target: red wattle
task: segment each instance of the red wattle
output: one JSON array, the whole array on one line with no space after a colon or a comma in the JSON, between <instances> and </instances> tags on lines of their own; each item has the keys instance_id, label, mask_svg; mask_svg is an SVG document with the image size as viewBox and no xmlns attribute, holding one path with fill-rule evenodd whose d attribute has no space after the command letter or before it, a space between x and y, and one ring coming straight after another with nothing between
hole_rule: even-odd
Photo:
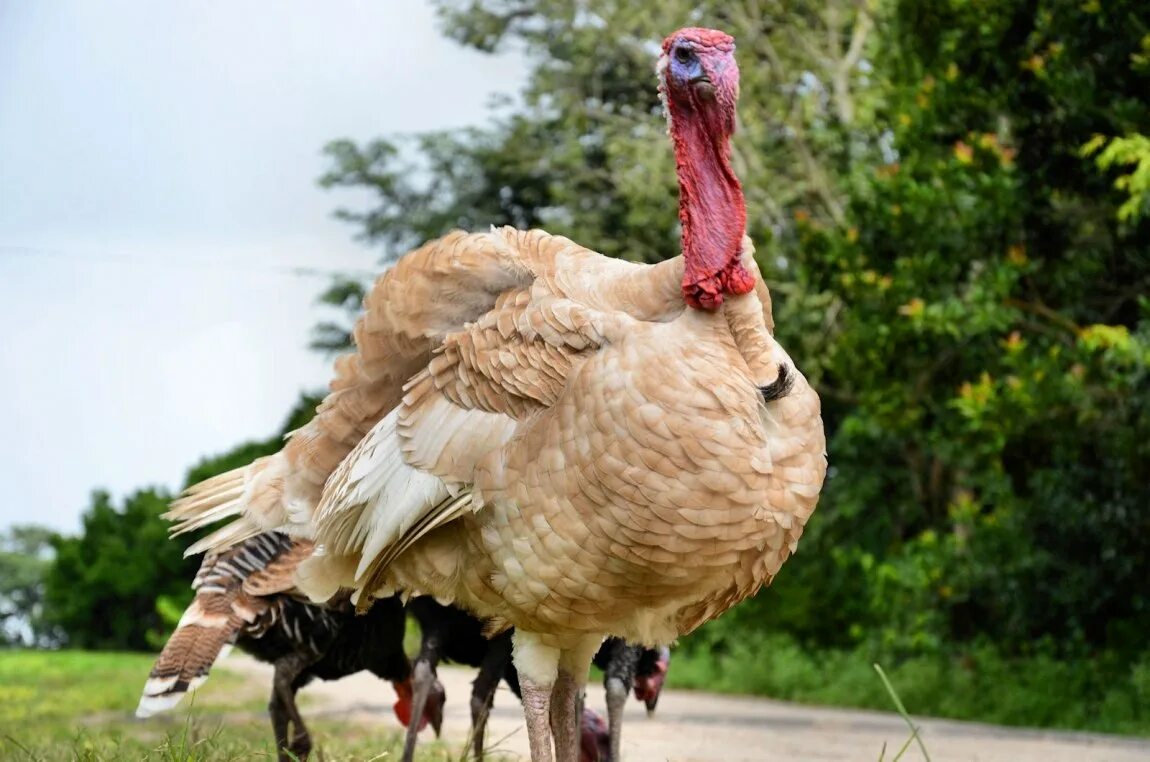
<instances>
[{"instance_id":1,"label":"red wattle","mask_svg":"<svg viewBox=\"0 0 1150 762\"><path fill-rule=\"evenodd\" d=\"M673 115L671 131L680 191L679 197L684 269L682 291L685 302L692 308L713 310L721 306L725 295L744 294L754 289L754 279L740 261L742 239L746 229L745 199L739 182L730 164L730 132L733 127L733 100L728 107L705 105L691 107L672 98L667 101Z\"/></svg>"},{"instance_id":2,"label":"red wattle","mask_svg":"<svg viewBox=\"0 0 1150 762\"><path fill-rule=\"evenodd\" d=\"M410 723L411 707L409 703L401 699L398 699L393 706L394 711L397 718L404 727L408 727Z\"/></svg>"},{"instance_id":3,"label":"red wattle","mask_svg":"<svg viewBox=\"0 0 1150 762\"><path fill-rule=\"evenodd\" d=\"M708 277L697 280L690 271L685 272L682 287L682 292L687 305L697 309L714 310L721 306L725 294L738 295L748 293L754 289L754 277L737 258L726 269Z\"/></svg>"}]
</instances>

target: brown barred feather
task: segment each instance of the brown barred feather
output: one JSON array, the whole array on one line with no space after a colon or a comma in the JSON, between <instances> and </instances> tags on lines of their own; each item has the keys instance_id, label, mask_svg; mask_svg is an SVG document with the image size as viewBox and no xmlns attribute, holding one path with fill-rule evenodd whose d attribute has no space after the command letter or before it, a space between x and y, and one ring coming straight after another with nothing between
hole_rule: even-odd
<instances>
[{"instance_id":1,"label":"brown barred feather","mask_svg":"<svg viewBox=\"0 0 1150 762\"><path fill-rule=\"evenodd\" d=\"M136 714L141 718L175 707L186 693L196 688L206 680L213 664L243 635L260 638L280 617L282 600L260 596L290 590L293 570L313 550L310 541L294 541L282 533L266 533L252 538L223 552L206 556L192 586L196 594L150 672Z\"/></svg>"}]
</instances>

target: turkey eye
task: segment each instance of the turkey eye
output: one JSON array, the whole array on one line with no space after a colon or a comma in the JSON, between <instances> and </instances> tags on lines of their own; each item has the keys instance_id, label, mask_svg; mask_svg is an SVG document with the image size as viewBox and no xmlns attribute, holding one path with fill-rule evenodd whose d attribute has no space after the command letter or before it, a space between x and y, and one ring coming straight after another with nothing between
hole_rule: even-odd
<instances>
[{"instance_id":1,"label":"turkey eye","mask_svg":"<svg viewBox=\"0 0 1150 762\"><path fill-rule=\"evenodd\" d=\"M685 64L691 62L694 56L690 48L685 46L681 46L675 49L675 57L678 62Z\"/></svg>"}]
</instances>

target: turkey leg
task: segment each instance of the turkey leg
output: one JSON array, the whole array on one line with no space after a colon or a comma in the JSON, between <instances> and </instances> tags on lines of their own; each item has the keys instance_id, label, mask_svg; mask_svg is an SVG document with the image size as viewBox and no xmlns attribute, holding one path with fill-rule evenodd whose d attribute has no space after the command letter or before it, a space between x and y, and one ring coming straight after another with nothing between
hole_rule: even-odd
<instances>
[{"instance_id":1,"label":"turkey leg","mask_svg":"<svg viewBox=\"0 0 1150 762\"><path fill-rule=\"evenodd\" d=\"M297 653L276 661L273 686L269 707L276 743L279 762L290 762L289 752L300 760L305 760L311 751L311 742L309 733L296 704L297 680L311 662ZM293 731L289 740L289 723Z\"/></svg>"},{"instance_id":2,"label":"turkey leg","mask_svg":"<svg viewBox=\"0 0 1150 762\"><path fill-rule=\"evenodd\" d=\"M589 636L583 638L575 647L564 650L560 657L557 676L551 698L550 715L552 732L555 739L556 762L580 762L580 715L582 694L593 658L603 640L602 636Z\"/></svg>"},{"instance_id":3,"label":"turkey leg","mask_svg":"<svg viewBox=\"0 0 1150 762\"><path fill-rule=\"evenodd\" d=\"M480 666L480 670L473 684L471 702L473 755L476 762L480 762L484 756L485 729L493 703L495 691L505 672L511 656L511 641L510 634L504 634L490 641L487 652Z\"/></svg>"},{"instance_id":4,"label":"turkey leg","mask_svg":"<svg viewBox=\"0 0 1150 762\"><path fill-rule=\"evenodd\" d=\"M411 716L407 730L402 760L406 762L412 762L421 720L435 679L435 666L438 662L437 653L437 648L423 648L420 653L413 668L412 680L413 684L413 692L411 704Z\"/></svg>"}]
</instances>

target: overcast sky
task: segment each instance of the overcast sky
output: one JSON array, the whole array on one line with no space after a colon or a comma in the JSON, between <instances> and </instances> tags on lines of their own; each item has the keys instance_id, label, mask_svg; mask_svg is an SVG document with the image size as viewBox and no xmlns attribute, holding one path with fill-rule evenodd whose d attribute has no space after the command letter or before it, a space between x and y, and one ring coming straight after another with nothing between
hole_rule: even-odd
<instances>
[{"instance_id":1,"label":"overcast sky","mask_svg":"<svg viewBox=\"0 0 1150 762\"><path fill-rule=\"evenodd\" d=\"M306 349L309 328L322 314L311 305L325 280L293 274L294 267L365 270L374 266L378 254L352 241L353 228L330 218L333 207L357 200L318 189L314 180L327 167L319 151L326 141L483 123L490 94L519 90L523 64L512 55L494 57L466 51L440 36L432 10L421 0L166 2L0 0L0 413L7 435L0 439L0 527L31 521L73 532L94 488L106 487L118 495L148 484L176 486L196 459L275 432L300 391L326 385L330 363Z\"/></svg>"}]
</instances>

